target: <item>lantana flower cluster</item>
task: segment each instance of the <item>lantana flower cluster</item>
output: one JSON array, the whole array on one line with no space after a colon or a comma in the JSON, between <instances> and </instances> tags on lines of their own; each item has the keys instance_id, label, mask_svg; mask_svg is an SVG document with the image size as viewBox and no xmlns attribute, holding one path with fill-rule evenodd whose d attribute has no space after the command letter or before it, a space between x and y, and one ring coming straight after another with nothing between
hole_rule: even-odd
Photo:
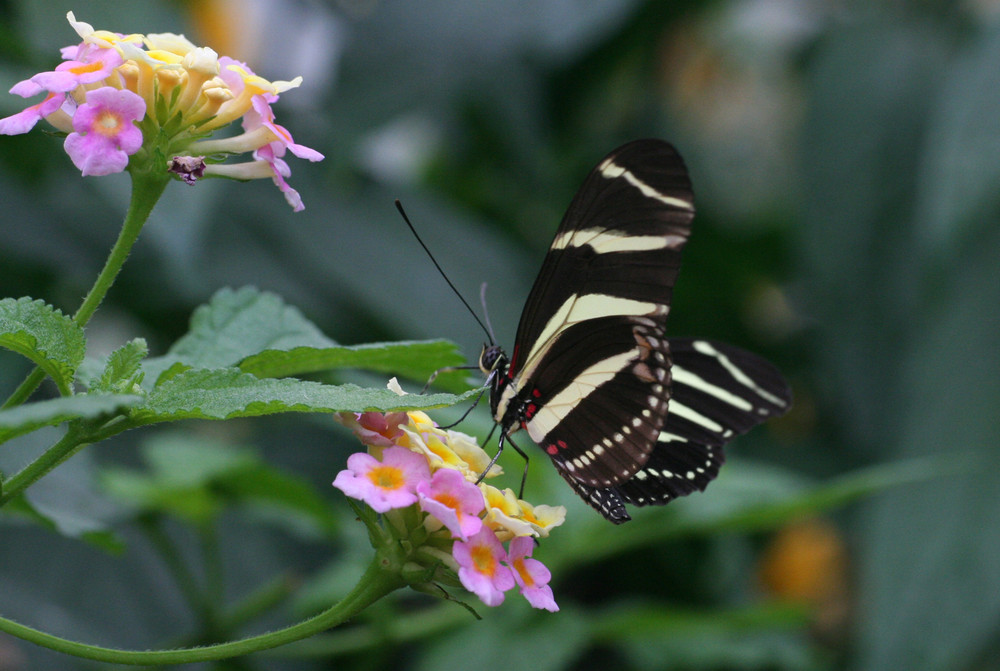
<instances>
[{"instance_id":1,"label":"lantana flower cluster","mask_svg":"<svg viewBox=\"0 0 1000 671\"><path fill-rule=\"evenodd\" d=\"M296 212L304 208L300 196L286 181L291 171L284 159L286 152L313 162L324 158L319 152L295 143L289 131L276 123L271 107L281 92L300 86L301 76L289 81L270 81L258 76L245 64L189 42L184 36L169 33L124 35L95 29L69 12L67 18L83 42L61 49L63 61L54 71L43 72L18 83L9 91L26 99L41 95L45 98L20 112L0 120L0 134L14 135L30 131L41 118L66 135L64 148L82 174L100 176L129 170L172 172L189 184L210 175L240 179L271 178ZM208 139L210 135L240 118L244 133L224 139ZM252 161L222 165L228 155L252 152Z\"/></svg>"},{"instance_id":2,"label":"lantana flower cluster","mask_svg":"<svg viewBox=\"0 0 1000 671\"><path fill-rule=\"evenodd\" d=\"M360 500L381 514L402 540L414 547L413 559L423 566L442 566L458 576L459 583L489 606L502 604L506 592L516 586L532 606L551 611L558 610L549 582L551 574L541 562L531 557L536 537L545 537L565 520L565 510L562 506L533 505L518 498L511 489L501 490L477 479L489 466L490 458L471 437L460 432L440 429L424 412L370 413L344 413L340 419L368 446L368 452L352 454L333 484L347 495ZM496 464L486 474L487 479L502 473Z\"/></svg>"}]
</instances>

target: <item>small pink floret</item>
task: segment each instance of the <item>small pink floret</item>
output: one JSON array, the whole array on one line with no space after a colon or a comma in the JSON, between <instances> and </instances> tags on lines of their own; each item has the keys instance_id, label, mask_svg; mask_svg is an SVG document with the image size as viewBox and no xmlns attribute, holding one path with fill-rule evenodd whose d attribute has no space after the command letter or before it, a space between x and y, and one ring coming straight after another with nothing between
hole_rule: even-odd
<instances>
[{"instance_id":1,"label":"small pink floret","mask_svg":"<svg viewBox=\"0 0 1000 671\"><path fill-rule=\"evenodd\" d=\"M363 501L376 511L381 513L396 508L406 507L417 502L416 488L418 484L430 478L429 468L424 457L405 448L391 447L383 450L381 462L366 453L357 453L350 456L347 462L347 469L339 473L332 484L349 496Z\"/></svg>"},{"instance_id":2,"label":"small pink floret","mask_svg":"<svg viewBox=\"0 0 1000 671\"><path fill-rule=\"evenodd\" d=\"M498 606L504 601L504 592L514 587L515 579L510 569L502 563L506 560L506 553L501 543L492 530L485 526L466 541L455 541L453 548L453 555L459 566L458 576L463 586L478 597L486 606Z\"/></svg>"},{"instance_id":3,"label":"small pink floret","mask_svg":"<svg viewBox=\"0 0 1000 671\"><path fill-rule=\"evenodd\" d=\"M482 526L482 521L478 516L486 506L483 495L477 486L465 479L461 472L448 468L441 468L434 473L431 481L418 484L417 493L420 497L420 505L421 509L438 519L449 529L454 537L464 540L479 532Z\"/></svg>"},{"instance_id":4,"label":"small pink floret","mask_svg":"<svg viewBox=\"0 0 1000 671\"><path fill-rule=\"evenodd\" d=\"M530 557L534 547L534 542L532 538L527 536L520 536L513 539L509 545L508 560L515 580L522 594L533 607L547 610L554 612L559 610L554 598L551 588L548 584L551 579L551 573L541 562Z\"/></svg>"},{"instance_id":5,"label":"small pink floret","mask_svg":"<svg viewBox=\"0 0 1000 671\"><path fill-rule=\"evenodd\" d=\"M128 157L142 147L142 133L134 122L142 119L145 113L145 103L141 97L127 90L104 87L86 92L86 103L79 106L73 117L74 132L67 136L64 146L68 154L84 176L98 176L121 172L128 164Z\"/></svg>"},{"instance_id":6,"label":"small pink floret","mask_svg":"<svg viewBox=\"0 0 1000 671\"><path fill-rule=\"evenodd\" d=\"M7 135L23 134L31 130L39 120L57 111L63 103L65 96L60 94L50 93L42 102L31 106L20 112L0 120L0 134Z\"/></svg>"}]
</instances>

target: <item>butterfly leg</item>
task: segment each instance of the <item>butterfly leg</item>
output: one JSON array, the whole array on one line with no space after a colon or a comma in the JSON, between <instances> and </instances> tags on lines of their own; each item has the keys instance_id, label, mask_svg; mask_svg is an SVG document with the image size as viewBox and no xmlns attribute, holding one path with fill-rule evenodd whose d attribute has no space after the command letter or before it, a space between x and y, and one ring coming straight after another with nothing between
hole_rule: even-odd
<instances>
[{"instance_id":1,"label":"butterfly leg","mask_svg":"<svg viewBox=\"0 0 1000 671\"><path fill-rule=\"evenodd\" d=\"M523 494L529 467L529 456L505 433L501 433L498 443L498 447L497 451L487 466L476 480L476 484L482 482L488 472L493 468L500 456L503 450L505 442L510 444L517 453L521 456L524 461L524 467L522 473L521 483L519 489L518 498L523 498Z\"/></svg>"},{"instance_id":2,"label":"butterfly leg","mask_svg":"<svg viewBox=\"0 0 1000 671\"><path fill-rule=\"evenodd\" d=\"M449 429L454 427L464 421L467 417L478 405L487 389L484 387L480 392L473 403L457 420L447 425L438 426L441 429Z\"/></svg>"},{"instance_id":3,"label":"butterfly leg","mask_svg":"<svg viewBox=\"0 0 1000 671\"><path fill-rule=\"evenodd\" d=\"M524 464L521 481L518 494L518 499L523 499L523 495L529 466L529 458L527 454L516 445L512 439L508 436L507 440L514 449L524 460Z\"/></svg>"},{"instance_id":4,"label":"butterfly leg","mask_svg":"<svg viewBox=\"0 0 1000 671\"><path fill-rule=\"evenodd\" d=\"M496 463L503 450L506 434L505 432L501 432L500 437L498 440L498 449L486 467L476 480L475 484L480 484Z\"/></svg>"},{"instance_id":5,"label":"butterfly leg","mask_svg":"<svg viewBox=\"0 0 1000 671\"><path fill-rule=\"evenodd\" d=\"M422 394L426 393L439 374L446 372L452 372L462 370L479 370L478 366L469 365L465 366L448 366L437 369L432 373L422 389L420 393Z\"/></svg>"}]
</instances>

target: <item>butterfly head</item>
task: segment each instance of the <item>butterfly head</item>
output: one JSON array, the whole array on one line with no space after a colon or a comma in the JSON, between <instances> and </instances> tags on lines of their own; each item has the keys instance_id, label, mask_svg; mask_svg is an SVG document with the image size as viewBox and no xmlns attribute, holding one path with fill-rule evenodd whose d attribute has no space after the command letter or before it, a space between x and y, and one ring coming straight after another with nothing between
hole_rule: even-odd
<instances>
[{"instance_id":1,"label":"butterfly head","mask_svg":"<svg viewBox=\"0 0 1000 671\"><path fill-rule=\"evenodd\" d=\"M503 371L506 367L508 362L505 354L499 345L492 344L488 345L484 344L479 360L479 367L484 374L489 378L493 376L497 371Z\"/></svg>"}]
</instances>

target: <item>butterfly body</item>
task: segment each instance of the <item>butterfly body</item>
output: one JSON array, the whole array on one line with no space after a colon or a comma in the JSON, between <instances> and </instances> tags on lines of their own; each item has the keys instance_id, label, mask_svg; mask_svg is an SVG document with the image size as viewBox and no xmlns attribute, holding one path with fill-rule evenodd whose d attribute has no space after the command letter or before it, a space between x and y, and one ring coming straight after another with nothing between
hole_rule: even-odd
<instances>
[{"instance_id":1,"label":"butterfly body","mask_svg":"<svg viewBox=\"0 0 1000 671\"><path fill-rule=\"evenodd\" d=\"M702 340L670 340L664 335L673 289L694 214L693 197L685 164L670 144L657 140L638 140L614 150L591 171L564 216L525 306L510 359L495 344L484 348L479 365L488 376L492 413L501 430L501 446L508 435L522 428L550 457L559 472L586 502L616 524L630 519L624 504L661 504L704 487L714 478L723 459L721 444L770 416L784 412L790 401L787 385L771 364L738 348Z\"/></svg>"}]
</instances>

